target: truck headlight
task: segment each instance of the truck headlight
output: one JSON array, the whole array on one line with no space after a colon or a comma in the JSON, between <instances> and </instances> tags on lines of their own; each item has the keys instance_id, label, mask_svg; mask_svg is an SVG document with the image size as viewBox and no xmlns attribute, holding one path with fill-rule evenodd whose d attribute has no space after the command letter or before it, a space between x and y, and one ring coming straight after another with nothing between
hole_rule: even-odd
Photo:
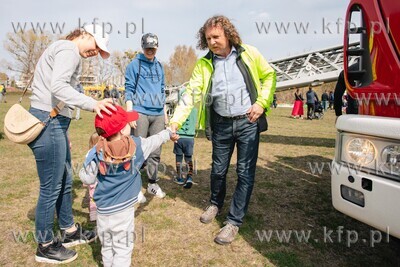
<instances>
[{"instance_id":1,"label":"truck headlight","mask_svg":"<svg viewBox=\"0 0 400 267\"><path fill-rule=\"evenodd\" d=\"M400 172L400 145L389 145L384 148L381 155L384 165L391 173L392 174L399 174Z\"/></svg>"},{"instance_id":2,"label":"truck headlight","mask_svg":"<svg viewBox=\"0 0 400 267\"><path fill-rule=\"evenodd\" d=\"M360 138L355 138L348 142L347 149L347 153L349 157L354 163L359 164L363 166L370 164L375 159L376 155L376 150L372 142L366 139Z\"/></svg>"}]
</instances>

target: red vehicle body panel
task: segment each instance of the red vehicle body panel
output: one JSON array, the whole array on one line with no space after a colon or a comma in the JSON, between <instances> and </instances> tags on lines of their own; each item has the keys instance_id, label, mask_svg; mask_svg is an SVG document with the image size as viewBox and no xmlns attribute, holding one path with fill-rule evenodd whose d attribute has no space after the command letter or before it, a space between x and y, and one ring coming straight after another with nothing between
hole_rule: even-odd
<instances>
[{"instance_id":1,"label":"red vehicle body panel","mask_svg":"<svg viewBox=\"0 0 400 267\"><path fill-rule=\"evenodd\" d=\"M350 95L355 98L361 99L361 103L359 107L359 114L389 117L400 117L400 23L400 1L396 0L374 0L370 1L356 0L352 0L349 5L346 18L346 22L350 21L351 10L356 6L361 8L368 39L367 49L369 54L371 79L370 83L357 87L351 86L348 77L348 54L347 49L350 35L346 34L351 26L348 22L345 24L344 57L345 62L344 66L346 83L347 88Z\"/></svg>"}]
</instances>

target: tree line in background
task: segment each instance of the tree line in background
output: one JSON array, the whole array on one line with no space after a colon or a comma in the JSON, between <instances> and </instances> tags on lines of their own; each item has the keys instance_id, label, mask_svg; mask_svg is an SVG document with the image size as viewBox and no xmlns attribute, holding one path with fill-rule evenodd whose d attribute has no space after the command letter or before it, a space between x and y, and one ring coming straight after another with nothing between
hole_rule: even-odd
<instances>
[{"instance_id":1,"label":"tree line in background","mask_svg":"<svg viewBox=\"0 0 400 267\"><path fill-rule=\"evenodd\" d=\"M49 33L37 34L31 30L29 31L14 33L8 33L3 47L9 52L14 61L4 63L6 73L11 72L16 75L15 80L28 81L34 70L36 64L44 50L53 42L63 38L58 35L54 35ZM140 51L134 51L129 49L125 51L114 51L111 55L110 59L104 61L99 59L99 57L83 59L82 76L94 76L96 84L115 84L120 86L124 86L124 78L127 65L133 60ZM192 71L197 60L197 56L194 49L190 46L182 45L177 45L168 62L162 62L165 72L165 79L166 85L179 85L189 80ZM0 73L2 75L8 76L4 73Z\"/></svg>"}]
</instances>

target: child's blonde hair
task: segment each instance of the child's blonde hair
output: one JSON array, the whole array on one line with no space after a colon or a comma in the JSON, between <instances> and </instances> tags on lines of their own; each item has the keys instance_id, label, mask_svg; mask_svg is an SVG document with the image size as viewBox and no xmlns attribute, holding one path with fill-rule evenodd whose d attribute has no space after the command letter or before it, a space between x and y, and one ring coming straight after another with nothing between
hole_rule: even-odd
<instances>
[{"instance_id":1,"label":"child's blonde hair","mask_svg":"<svg viewBox=\"0 0 400 267\"><path fill-rule=\"evenodd\" d=\"M90 149L95 146L98 142L100 137L97 132L95 132L90 136L89 143L89 149Z\"/></svg>"}]
</instances>

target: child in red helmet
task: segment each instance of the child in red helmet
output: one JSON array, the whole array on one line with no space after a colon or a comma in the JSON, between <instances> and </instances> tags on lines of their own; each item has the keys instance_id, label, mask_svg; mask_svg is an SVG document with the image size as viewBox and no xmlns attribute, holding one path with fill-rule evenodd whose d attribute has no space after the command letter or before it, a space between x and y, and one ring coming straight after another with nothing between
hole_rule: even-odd
<instances>
[{"instance_id":1,"label":"child in red helmet","mask_svg":"<svg viewBox=\"0 0 400 267\"><path fill-rule=\"evenodd\" d=\"M178 139L177 135L168 130L164 130L159 133L148 138L135 137L130 135L131 129L129 123L138 120L138 112L126 112L121 106L116 106L117 110L110 114L102 113L103 117L95 116L95 128L100 137L98 143L88 152L83 168L80 172L80 178L84 184L92 184L98 181L94 194L94 200L97 206L97 230L102 246L102 257L104 266L130 266L134 239L134 205L138 200L139 193L141 189L141 176L139 169L147 157L169 139L174 141Z\"/></svg>"}]
</instances>

